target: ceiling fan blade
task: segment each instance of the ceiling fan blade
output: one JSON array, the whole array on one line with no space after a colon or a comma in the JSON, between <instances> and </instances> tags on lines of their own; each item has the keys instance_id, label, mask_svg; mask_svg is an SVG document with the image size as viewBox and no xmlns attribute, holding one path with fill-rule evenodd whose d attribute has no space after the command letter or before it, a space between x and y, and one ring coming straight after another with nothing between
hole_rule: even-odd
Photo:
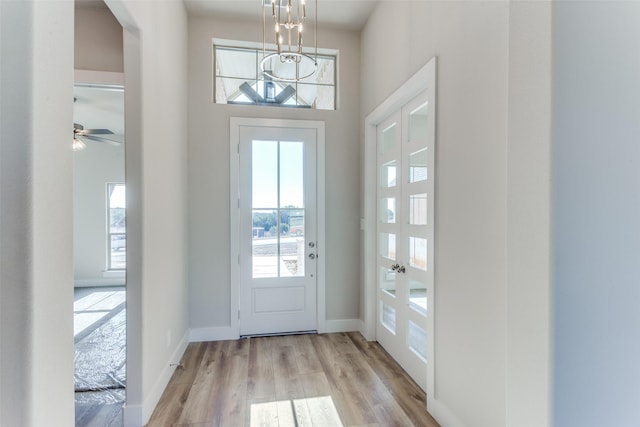
<instances>
[{"instance_id":1,"label":"ceiling fan blade","mask_svg":"<svg viewBox=\"0 0 640 427\"><path fill-rule=\"evenodd\" d=\"M80 130L84 130L84 126L80 124L74 123L74 129Z\"/></svg>"},{"instance_id":2,"label":"ceiling fan blade","mask_svg":"<svg viewBox=\"0 0 640 427\"><path fill-rule=\"evenodd\" d=\"M92 135L109 134L113 134L113 132L107 129L84 129L83 132L83 134L88 135Z\"/></svg>"},{"instance_id":3,"label":"ceiling fan blade","mask_svg":"<svg viewBox=\"0 0 640 427\"><path fill-rule=\"evenodd\" d=\"M124 142L120 140L97 136L91 135L81 135L81 138L86 138L86 139L98 142L103 143L109 144L115 146L121 146Z\"/></svg>"}]
</instances>

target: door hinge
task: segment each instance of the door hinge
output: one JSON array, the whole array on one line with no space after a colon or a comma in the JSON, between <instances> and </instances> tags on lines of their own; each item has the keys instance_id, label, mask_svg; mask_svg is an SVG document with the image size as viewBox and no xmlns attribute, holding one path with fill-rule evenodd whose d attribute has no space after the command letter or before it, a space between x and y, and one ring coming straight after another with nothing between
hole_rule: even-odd
<instances>
[{"instance_id":1,"label":"door hinge","mask_svg":"<svg viewBox=\"0 0 640 427\"><path fill-rule=\"evenodd\" d=\"M240 310L238 310L238 320L240 320Z\"/></svg>"},{"instance_id":2,"label":"door hinge","mask_svg":"<svg viewBox=\"0 0 640 427\"><path fill-rule=\"evenodd\" d=\"M239 155L240 151L240 144L237 144L237 152Z\"/></svg>"},{"instance_id":3,"label":"door hinge","mask_svg":"<svg viewBox=\"0 0 640 427\"><path fill-rule=\"evenodd\" d=\"M238 253L238 264L240 264L240 256Z\"/></svg>"},{"instance_id":4,"label":"door hinge","mask_svg":"<svg viewBox=\"0 0 640 427\"><path fill-rule=\"evenodd\" d=\"M240 200L238 197L238 206L236 207L240 208Z\"/></svg>"}]
</instances>

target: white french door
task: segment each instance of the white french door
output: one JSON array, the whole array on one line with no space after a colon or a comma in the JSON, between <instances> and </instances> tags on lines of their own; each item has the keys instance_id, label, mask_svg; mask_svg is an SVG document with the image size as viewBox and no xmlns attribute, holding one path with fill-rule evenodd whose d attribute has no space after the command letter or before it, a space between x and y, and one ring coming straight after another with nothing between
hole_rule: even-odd
<instances>
[{"instance_id":1,"label":"white french door","mask_svg":"<svg viewBox=\"0 0 640 427\"><path fill-rule=\"evenodd\" d=\"M316 165L317 133L315 129L259 126L239 126L239 222L239 335L255 335L317 330L317 240Z\"/></svg>"},{"instance_id":2,"label":"white french door","mask_svg":"<svg viewBox=\"0 0 640 427\"><path fill-rule=\"evenodd\" d=\"M422 388L426 390L427 378L428 335L427 302L433 293L433 258L434 142L433 119L430 114L427 92L423 92L377 126L377 209L377 305L376 339L400 364Z\"/></svg>"}]
</instances>

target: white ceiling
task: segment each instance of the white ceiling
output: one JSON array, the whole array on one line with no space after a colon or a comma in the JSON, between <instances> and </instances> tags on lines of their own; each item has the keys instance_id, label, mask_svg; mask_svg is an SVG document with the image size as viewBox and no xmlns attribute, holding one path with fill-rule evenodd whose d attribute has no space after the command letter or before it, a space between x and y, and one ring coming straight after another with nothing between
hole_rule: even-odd
<instances>
[{"instance_id":1,"label":"white ceiling","mask_svg":"<svg viewBox=\"0 0 640 427\"><path fill-rule=\"evenodd\" d=\"M318 0L318 21L319 27L324 24L328 26L356 30L361 30L378 0ZM259 0L183 0L190 16L210 15L237 17L251 19L261 22L262 12ZM313 1L307 0L307 5L313 7Z\"/></svg>"},{"instance_id":2,"label":"white ceiling","mask_svg":"<svg viewBox=\"0 0 640 427\"><path fill-rule=\"evenodd\" d=\"M378 0L318 0L318 19L319 25L356 30L361 30ZM183 0L190 16L225 16L252 19L261 22L262 11L258 0ZM107 8L103 0L75 0L76 6L83 7ZM313 0L307 0L309 7L314 5Z\"/></svg>"}]
</instances>

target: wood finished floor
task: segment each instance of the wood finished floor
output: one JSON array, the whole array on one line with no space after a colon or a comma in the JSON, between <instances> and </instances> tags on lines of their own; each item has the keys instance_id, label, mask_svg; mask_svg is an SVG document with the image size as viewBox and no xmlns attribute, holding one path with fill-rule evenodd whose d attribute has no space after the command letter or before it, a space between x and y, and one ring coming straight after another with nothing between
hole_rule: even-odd
<instances>
[{"instance_id":1,"label":"wood finished floor","mask_svg":"<svg viewBox=\"0 0 640 427\"><path fill-rule=\"evenodd\" d=\"M248 426L312 426L321 427L350 426L438 426L437 422L426 412L425 394L376 342L367 342L359 333L337 333L331 334L251 338L242 340L195 343L190 344L154 412L147 426L220 426L225 427Z\"/></svg>"}]
</instances>

